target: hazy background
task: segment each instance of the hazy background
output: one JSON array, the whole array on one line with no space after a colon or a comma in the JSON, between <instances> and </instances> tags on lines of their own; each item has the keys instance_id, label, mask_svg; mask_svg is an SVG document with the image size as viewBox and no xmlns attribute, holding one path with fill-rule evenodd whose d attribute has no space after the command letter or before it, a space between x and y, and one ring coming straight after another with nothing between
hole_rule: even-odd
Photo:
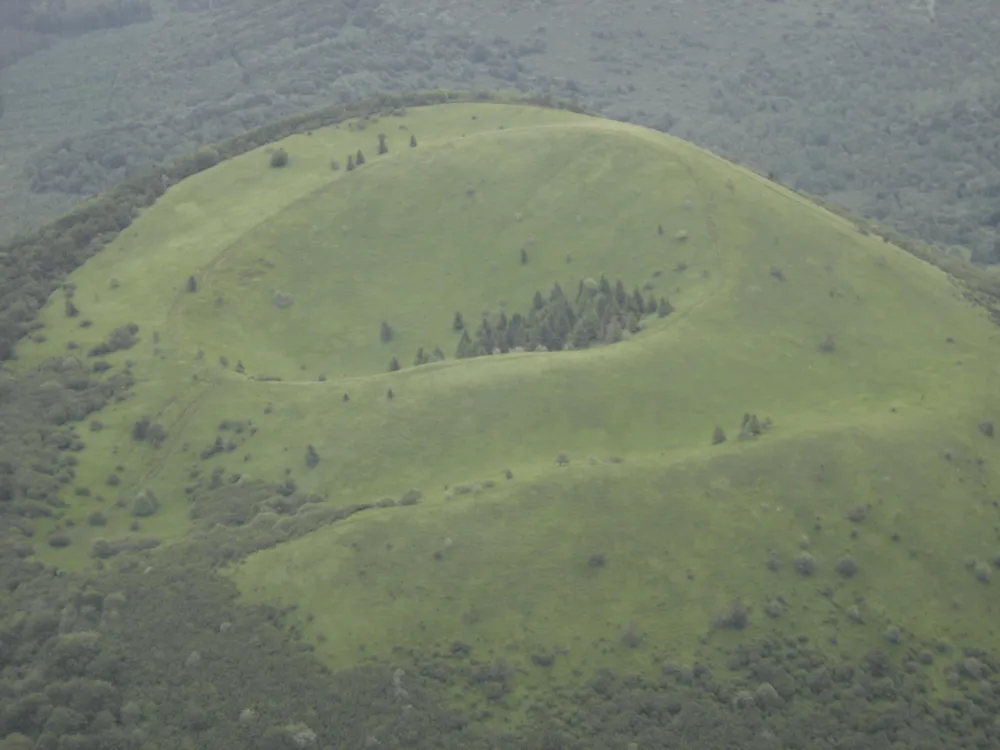
<instances>
[{"instance_id":1,"label":"hazy background","mask_svg":"<svg viewBox=\"0 0 1000 750\"><path fill-rule=\"evenodd\" d=\"M894 0L460 0L6 0L0 15L0 237L22 230L152 163L297 111L389 91L430 88L506 88L556 94L597 113L669 131L761 170L792 186L827 198L935 242L967 246L980 262L1000 262L1000 17L996 0L949 2Z\"/></svg>"}]
</instances>

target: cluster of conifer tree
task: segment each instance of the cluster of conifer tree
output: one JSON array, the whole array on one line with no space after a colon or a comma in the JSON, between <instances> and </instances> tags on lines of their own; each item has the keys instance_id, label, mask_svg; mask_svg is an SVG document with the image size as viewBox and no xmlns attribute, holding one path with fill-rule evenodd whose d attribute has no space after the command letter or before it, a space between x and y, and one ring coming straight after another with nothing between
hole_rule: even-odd
<instances>
[{"instance_id":1,"label":"cluster of conifer tree","mask_svg":"<svg viewBox=\"0 0 1000 750\"><path fill-rule=\"evenodd\" d=\"M579 282L575 298L572 303L557 282L547 297L536 291L530 311L525 315L516 312L509 319L503 311L495 316L484 316L477 330L471 334L460 313L456 313L453 328L463 332L455 355L460 358L507 352L520 349L531 350L542 348L549 350L578 349L621 341L627 332L636 333L642 316L654 314L664 318L674 309L664 296L657 300L651 295L645 299L637 286L630 295L620 279L613 285L603 275L599 281L584 279Z\"/></svg>"}]
</instances>

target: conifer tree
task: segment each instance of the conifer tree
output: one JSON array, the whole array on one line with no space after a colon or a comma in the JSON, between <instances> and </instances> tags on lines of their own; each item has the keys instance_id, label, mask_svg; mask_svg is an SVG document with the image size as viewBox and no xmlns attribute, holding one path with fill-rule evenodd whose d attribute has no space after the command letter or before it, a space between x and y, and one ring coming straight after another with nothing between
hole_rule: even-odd
<instances>
[{"instance_id":1,"label":"conifer tree","mask_svg":"<svg viewBox=\"0 0 1000 750\"><path fill-rule=\"evenodd\" d=\"M636 287L633 292L630 305L630 309L640 316L645 312L645 305L638 287Z\"/></svg>"},{"instance_id":2,"label":"conifer tree","mask_svg":"<svg viewBox=\"0 0 1000 750\"><path fill-rule=\"evenodd\" d=\"M365 158L361 149L358 149L355 158L355 162L356 166L361 166L365 164Z\"/></svg>"},{"instance_id":3,"label":"conifer tree","mask_svg":"<svg viewBox=\"0 0 1000 750\"><path fill-rule=\"evenodd\" d=\"M456 352L456 358L462 358L474 356L473 349L473 343L468 333L467 329L463 328L462 333Z\"/></svg>"},{"instance_id":4,"label":"conifer tree","mask_svg":"<svg viewBox=\"0 0 1000 750\"><path fill-rule=\"evenodd\" d=\"M673 307L665 297L661 297L657 309L657 313L660 318L665 317L675 310Z\"/></svg>"},{"instance_id":5,"label":"conifer tree","mask_svg":"<svg viewBox=\"0 0 1000 750\"><path fill-rule=\"evenodd\" d=\"M385 134L378 134L379 145L378 146L378 154L381 155L388 153L388 148Z\"/></svg>"},{"instance_id":6,"label":"conifer tree","mask_svg":"<svg viewBox=\"0 0 1000 750\"><path fill-rule=\"evenodd\" d=\"M414 134L411 134L410 141L410 147L413 148L417 146L417 140Z\"/></svg>"},{"instance_id":7,"label":"conifer tree","mask_svg":"<svg viewBox=\"0 0 1000 750\"><path fill-rule=\"evenodd\" d=\"M617 305L620 310L625 311L628 304L628 296L626 292L622 280L617 280L615 288L615 298Z\"/></svg>"},{"instance_id":8,"label":"conifer tree","mask_svg":"<svg viewBox=\"0 0 1000 750\"><path fill-rule=\"evenodd\" d=\"M464 330L465 326L463 318L460 312L457 311L454 317L452 326L454 331L458 332L459 331Z\"/></svg>"}]
</instances>

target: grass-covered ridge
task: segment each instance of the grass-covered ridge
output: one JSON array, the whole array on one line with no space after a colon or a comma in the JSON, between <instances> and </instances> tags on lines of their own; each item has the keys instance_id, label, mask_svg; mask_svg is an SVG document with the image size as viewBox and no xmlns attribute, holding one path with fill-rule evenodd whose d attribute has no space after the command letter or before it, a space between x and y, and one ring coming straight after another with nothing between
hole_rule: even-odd
<instances>
[{"instance_id":1,"label":"grass-covered ridge","mask_svg":"<svg viewBox=\"0 0 1000 750\"><path fill-rule=\"evenodd\" d=\"M188 485L216 471L220 481L286 480L336 506L421 494L417 504L375 508L246 560L234 573L247 597L298 604L303 630L332 663L346 666L363 654L390 656L394 648L471 646L474 658L500 659L537 677L605 664L643 667L666 655L686 660L742 635L727 629L736 601L749 608L748 633L778 628L850 649L885 643L886 628L900 627L902 646L936 638L975 646L995 637L989 562L999 550L996 497L997 330L947 274L758 176L664 134L567 112L509 104L462 102L299 134L217 165L173 186L110 245L69 277L72 310L61 292L40 312L45 338L18 348L23 368L68 350L135 375L134 397L104 410L79 459L69 509L60 529L73 543L45 553L64 567L90 566L90 541L135 532L170 542L189 532ZM457 360L456 311L474 328L485 315L526 313L556 282L573 298L582 280L605 277L671 302L671 314L644 316L641 331L616 344L571 351L527 351ZM128 323L139 326L129 349L88 357L92 347ZM760 436L738 437L747 411L772 420ZM159 506L136 520L136 495L153 491ZM447 359L414 367L416 351L436 347ZM795 557L813 555L814 575L796 573ZM277 147L289 154L285 167L269 166ZM360 148L364 166L345 169ZM154 433L133 430L145 417ZM105 525L86 522L99 509Z\"/></svg>"}]
</instances>

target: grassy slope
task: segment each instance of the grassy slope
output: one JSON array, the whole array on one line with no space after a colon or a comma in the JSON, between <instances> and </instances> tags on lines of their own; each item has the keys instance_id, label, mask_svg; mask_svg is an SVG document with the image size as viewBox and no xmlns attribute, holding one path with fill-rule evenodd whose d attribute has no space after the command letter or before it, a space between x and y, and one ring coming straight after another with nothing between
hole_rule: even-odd
<instances>
[{"instance_id":1,"label":"grassy slope","mask_svg":"<svg viewBox=\"0 0 1000 750\"><path fill-rule=\"evenodd\" d=\"M260 430L242 448L205 465L275 480L288 467L300 486L341 504L422 489L420 506L371 511L245 562L236 575L248 596L299 602L304 629L335 664L409 645L466 642L522 665L533 651L567 647L553 674L603 663L637 666L672 652L683 658L739 636L720 632L699 645L713 614L736 596L753 606L752 632L775 627L837 639L844 649L877 643L890 622L922 636L983 644L996 637L994 597L962 567L966 556L989 558L997 552L996 445L977 431L979 421L998 418L996 331L942 274L755 176L665 135L566 113L497 105L451 105L414 111L355 132L341 127L287 139L290 166L269 170L265 153L252 153L177 185L118 241L74 275L81 314L95 321L88 340L128 320L141 324L144 341L111 361L136 360L136 398L101 415L108 428L90 437L78 476L97 493L117 460L126 465L122 497L148 484L168 503L144 530L170 538L185 533L187 507L179 488L222 419L252 418ZM679 311L623 345L580 352L516 354L383 372L393 353L407 366L419 345L454 353L453 312L475 321L482 310L526 311L533 290L601 274L639 285L660 270L654 293L668 295ZM45 311L49 340L21 351L25 364L60 351L80 332L63 328L59 301ZM48 553L62 565L84 565L88 536L122 533L130 519L119 509L108 529L75 528L76 546ZM143 414L157 415L172 436L158 451L128 442L130 423ZM773 417L775 429L755 442L734 440L745 410ZM802 534L809 535L821 572L804 580L790 570ZM362 147L370 163L353 173L330 171L329 160ZM848 583L837 581L832 564L845 551L855 555L862 572ZM282 376L282 383L257 383L218 366L220 354L254 374ZM489 478L498 486L475 495L452 496L444 486ZM630 619L648 636L642 649L625 649L617 636ZM846 511L868 502L873 512L852 540ZM761 605L779 594L791 605L782 620L766 619ZM866 625L850 625L841 613L862 596ZM74 499L71 516L82 520L100 501ZM270 303L276 289L295 295L294 306L281 311ZM302 466L306 443L314 445L322 460L311 472ZM707 444L717 423L733 438L721 447ZM398 331L391 345L377 341L381 319ZM763 567L772 547L785 563L776 575ZM378 131L388 134L391 154L374 156ZM608 556L604 570L586 566L592 551ZM817 350L827 332L837 337L832 355ZM197 295L182 291L191 272L201 280ZM531 262L522 267L517 256L527 241ZM561 450L573 459L566 468L552 461Z\"/></svg>"}]
</instances>

